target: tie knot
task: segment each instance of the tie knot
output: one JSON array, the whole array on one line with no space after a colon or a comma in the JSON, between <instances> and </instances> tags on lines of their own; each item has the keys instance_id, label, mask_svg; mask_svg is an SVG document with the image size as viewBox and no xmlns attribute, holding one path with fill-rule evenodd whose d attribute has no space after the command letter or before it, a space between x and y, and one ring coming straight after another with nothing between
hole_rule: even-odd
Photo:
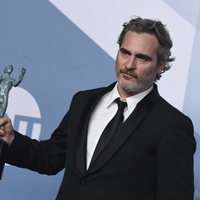
<instances>
[{"instance_id":1,"label":"tie knot","mask_svg":"<svg viewBox=\"0 0 200 200\"><path fill-rule=\"evenodd\" d=\"M115 100L118 105L118 110L119 110L123 111L126 106L127 106L127 102L120 100L120 98L118 98Z\"/></svg>"}]
</instances>

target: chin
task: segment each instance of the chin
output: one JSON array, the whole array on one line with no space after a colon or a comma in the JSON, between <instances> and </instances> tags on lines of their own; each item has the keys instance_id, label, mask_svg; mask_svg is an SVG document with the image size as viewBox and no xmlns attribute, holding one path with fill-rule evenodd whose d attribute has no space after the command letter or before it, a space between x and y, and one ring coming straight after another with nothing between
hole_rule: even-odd
<instances>
[{"instance_id":1,"label":"chin","mask_svg":"<svg viewBox=\"0 0 200 200\"><path fill-rule=\"evenodd\" d=\"M141 89L141 87L137 84L132 83L132 84L126 82L128 81L118 81L119 86L120 90L124 91L126 93L138 93Z\"/></svg>"}]
</instances>

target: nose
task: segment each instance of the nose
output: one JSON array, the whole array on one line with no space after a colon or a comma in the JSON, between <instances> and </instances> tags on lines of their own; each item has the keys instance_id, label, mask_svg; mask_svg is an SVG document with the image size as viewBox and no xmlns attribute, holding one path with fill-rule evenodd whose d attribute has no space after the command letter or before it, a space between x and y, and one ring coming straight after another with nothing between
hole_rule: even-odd
<instances>
[{"instance_id":1,"label":"nose","mask_svg":"<svg viewBox=\"0 0 200 200\"><path fill-rule=\"evenodd\" d=\"M134 57L133 55L129 57L126 62L126 66L128 69L132 69L136 68L136 64L135 55Z\"/></svg>"}]
</instances>

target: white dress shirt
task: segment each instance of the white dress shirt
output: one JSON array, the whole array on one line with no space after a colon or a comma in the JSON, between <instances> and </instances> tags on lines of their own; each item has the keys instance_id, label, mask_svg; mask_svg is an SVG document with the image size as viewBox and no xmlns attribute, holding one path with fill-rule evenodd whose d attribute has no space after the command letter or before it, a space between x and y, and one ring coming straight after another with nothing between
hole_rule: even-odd
<instances>
[{"instance_id":1,"label":"white dress shirt","mask_svg":"<svg viewBox=\"0 0 200 200\"><path fill-rule=\"evenodd\" d=\"M108 93L103 96L97 105L92 114L89 123L88 127L87 144L87 157L86 155L87 161L87 170L88 168L90 163L95 149L99 139L102 133L106 126L116 113L118 108L117 104L115 101L116 98L120 98L120 96L117 87L117 83L114 88ZM124 121L126 120L135 108L138 102L140 101L152 90L153 86L151 88L143 92L133 96L127 98L122 100L127 102L127 106L124 110Z\"/></svg>"}]
</instances>

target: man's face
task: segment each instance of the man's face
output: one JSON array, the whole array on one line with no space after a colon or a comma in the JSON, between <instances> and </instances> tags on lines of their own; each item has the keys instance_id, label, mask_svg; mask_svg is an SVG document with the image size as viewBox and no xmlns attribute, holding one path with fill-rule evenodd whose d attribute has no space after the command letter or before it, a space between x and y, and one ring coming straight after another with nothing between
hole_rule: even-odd
<instances>
[{"instance_id":1,"label":"man's face","mask_svg":"<svg viewBox=\"0 0 200 200\"><path fill-rule=\"evenodd\" d=\"M151 87L155 80L157 74L159 74L163 71L164 64L158 64L158 59L157 54L159 46L159 42L155 36L147 33L139 33L128 31L125 36L121 46L118 52L116 60L116 74L118 82L118 89L121 96L125 98L139 93L144 91Z\"/></svg>"}]
</instances>

